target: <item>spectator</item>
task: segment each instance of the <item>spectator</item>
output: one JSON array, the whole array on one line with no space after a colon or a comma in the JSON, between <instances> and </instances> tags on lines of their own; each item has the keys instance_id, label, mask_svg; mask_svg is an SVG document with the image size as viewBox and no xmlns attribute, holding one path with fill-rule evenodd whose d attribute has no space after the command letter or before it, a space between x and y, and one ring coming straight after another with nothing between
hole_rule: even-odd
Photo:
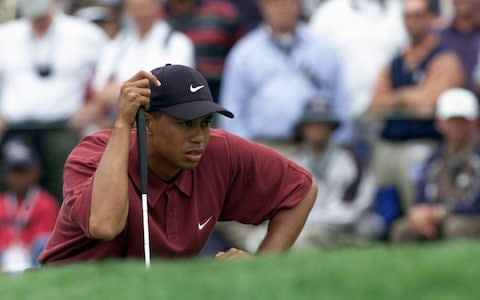
<instances>
[{"instance_id":1,"label":"spectator","mask_svg":"<svg viewBox=\"0 0 480 300\"><path fill-rule=\"evenodd\" d=\"M463 86L464 82L463 68L456 55L442 48L431 30L434 17L429 0L404 0L404 20L410 40L410 45L403 53L397 56L381 71L373 94L373 98L370 108L382 120L383 124L379 139L375 146L375 150L373 162L378 185L383 186L392 186L398 189L404 209L412 204L414 191L413 177L419 162L424 160L431 150L433 143L441 137L434 127L433 120L433 114L436 101L440 93L450 88Z\"/></svg>"},{"instance_id":2,"label":"spectator","mask_svg":"<svg viewBox=\"0 0 480 300\"><path fill-rule=\"evenodd\" d=\"M338 145L332 141L331 136L340 124L339 119L328 108L327 101L318 100L308 104L299 122L298 127L302 141L302 146L292 159L300 165L312 173L319 187L315 203L310 213L303 230L296 242L294 247L298 249L306 249L337 245L354 244L365 244L383 235L383 225L380 217L370 211L374 200L375 186L372 173L362 165L352 151ZM218 226L224 237L235 246L254 252L266 234L266 227L254 227L229 223Z\"/></svg>"},{"instance_id":3,"label":"spectator","mask_svg":"<svg viewBox=\"0 0 480 300\"><path fill-rule=\"evenodd\" d=\"M478 57L480 49L480 24L479 20L480 14L480 0L453 0L455 15L450 25L445 29L440 32L440 39L441 43L444 47L453 51L457 54L462 61L466 76L466 87L474 92L474 83L473 74L475 66L478 64Z\"/></svg>"},{"instance_id":4,"label":"spectator","mask_svg":"<svg viewBox=\"0 0 480 300\"><path fill-rule=\"evenodd\" d=\"M238 39L242 33L239 26L238 13L235 7L229 1L223 0L206 0L202 1L194 0L168 0L166 7L168 15L168 22L173 28L186 34L192 41L195 47L195 54L196 68L206 77L212 93L213 98L217 101L220 87L220 82L223 71L225 58L233 45Z\"/></svg>"},{"instance_id":5,"label":"spectator","mask_svg":"<svg viewBox=\"0 0 480 300\"><path fill-rule=\"evenodd\" d=\"M20 271L26 268L36 265L37 258L46 243L48 238L54 227L58 211L57 201L47 192L37 185L40 174L40 165L32 150L18 140L10 140L4 147L4 158L3 165L6 176L8 188L7 192L0 195L0 270L7 271Z\"/></svg>"},{"instance_id":6,"label":"spectator","mask_svg":"<svg viewBox=\"0 0 480 300\"><path fill-rule=\"evenodd\" d=\"M300 10L300 0L258 0L258 4L266 23L250 33L236 44L227 59L220 99L223 104L232 109L236 116L236 120L220 123L223 127L234 133L246 138L268 143L273 141L277 144L290 141L294 136L294 125L300 116L306 103L317 98L329 99L335 112L340 114L342 121L346 121L344 117L349 114L342 70L334 49L327 43L317 38L302 24L298 22ZM347 126L342 126L339 139L348 140Z\"/></svg>"},{"instance_id":7,"label":"spectator","mask_svg":"<svg viewBox=\"0 0 480 300\"><path fill-rule=\"evenodd\" d=\"M415 205L408 212L408 216L396 222L392 232L392 241L397 242L413 241L418 240L473 238L480 238L480 146L478 138L478 105L476 97L472 92L462 89L451 89L441 95L438 102L436 125L445 138L444 142L427 161L423 170L418 186L418 192Z\"/></svg>"},{"instance_id":8,"label":"spectator","mask_svg":"<svg viewBox=\"0 0 480 300\"><path fill-rule=\"evenodd\" d=\"M303 142L299 152L292 159L311 172L319 186L319 192L313 208L307 220L305 228L296 245L298 248L325 246L337 244L364 243L380 237L383 232L383 226L379 217L369 210L372 208L376 186L372 173L362 165L356 155L351 151L334 143L331 138L332 134L340 124L340 120L329 110L325 101L315 101L308 104L299 123L299 130Z\"/></svg>"},{"instance_id":9,"label":"spectator","mask_svg":"<svg viewBox=\"0 0 480 300\"><path fill-rule=\"evenodd\" d=\"M88 113L84 108L87 87L98 59L98 51L101 51L107 40L103 32L93 25L76 18L59 13L54 0L20 0L19 7L23 18L3 24L0 29L0 135L5 134L5 140L10 135L20 134L32 142L40 156L45 170L43 182L50 193L61 199L63 165L68 155L78 141L78 131L88 125L82 122Z\"/></svg>"},{"instance_id":10,"label":"spectator","mask_svg":"<svg viewBox=\"0 0 480 300\"><path fill-rule=\"evenodd\" d=\"M127 18L127 25L108 46L103 56L93 83L96 93L95 102L91 102L93 106L98 105L101 110L111 110L118 98L121 82L125 81L133 74L139 70L151 70L156 67L169 63L194 66L194 49L192 43L184 34L174 31L166 22L157 20L161 7L159 0L124 0L124 12Z\"/></svg>"}]
</instances>

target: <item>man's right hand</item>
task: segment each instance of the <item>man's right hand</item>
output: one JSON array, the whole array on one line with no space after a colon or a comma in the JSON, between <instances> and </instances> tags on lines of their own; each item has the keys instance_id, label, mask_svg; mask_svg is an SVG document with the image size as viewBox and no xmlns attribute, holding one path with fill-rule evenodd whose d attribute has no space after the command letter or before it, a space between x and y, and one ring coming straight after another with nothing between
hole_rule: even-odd
<instances>
[{"instance_id":1,"label":"man's right hand","mask_svg":"<svg viewBox=\"0 0 480 300\"><path fill-rule=\"evenodd\" d=\"M142 106L148 110L150 103L150 99L151 91L149 85L150 83L157 86L162 85L159 81L152 73L144 71L140 71L131 78L122 84L118 101L118 105L117 115L115 123L115 127L120 126L125 126L132 127L135 121L136 114L140 106Z\"/></svg>"},{"instance_id":2,"label":"man's right hand","mask_svg":"<svg viewBox=\"0 0 480 300\"><path fill-rule=\"evenodd\" d=\"M433 239L437 237L439 233L438 230L438 221L435 214L435 207L431 205L425 204L423 205L417 205L411 208L408 214L410 220L419 234L429 239Z\"/></svg>"}]
</instances>

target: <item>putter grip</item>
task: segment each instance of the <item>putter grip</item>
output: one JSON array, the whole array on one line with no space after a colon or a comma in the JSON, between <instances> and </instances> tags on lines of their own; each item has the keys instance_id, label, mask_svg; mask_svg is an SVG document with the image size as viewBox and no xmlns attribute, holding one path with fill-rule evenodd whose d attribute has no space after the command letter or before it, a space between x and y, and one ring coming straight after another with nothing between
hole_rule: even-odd
<instances>
[{"instance_id":1,"label":"putter grip","mask_svg":"<svg viewBox=\"0 0 480 300\"><path fill-rule=\"evenodd\" d=\"M144 108L140 107L137 112L136 118L137 130L137 137L138 155L140 178L140 190L142 194L147 194L148 178L147 156L146 141L146 134L145 115Z\"/></svg>"}]
</instances>

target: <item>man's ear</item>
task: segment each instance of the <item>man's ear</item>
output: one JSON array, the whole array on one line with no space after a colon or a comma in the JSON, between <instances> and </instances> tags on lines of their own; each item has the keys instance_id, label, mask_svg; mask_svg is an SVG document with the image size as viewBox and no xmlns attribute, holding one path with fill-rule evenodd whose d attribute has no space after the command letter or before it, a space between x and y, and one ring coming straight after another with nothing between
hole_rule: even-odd
<instances>
[{"instance_id":1,"label":"man's ear","mask_svg":"<svg viewBox=\"0 0 480 300\"><path fill-rule=\"evenodd\" d=\"M150 136L154 134L153 133L154 117L149 113L145 113L145 118L146 134Z\"/></svg>"}]
</instances>

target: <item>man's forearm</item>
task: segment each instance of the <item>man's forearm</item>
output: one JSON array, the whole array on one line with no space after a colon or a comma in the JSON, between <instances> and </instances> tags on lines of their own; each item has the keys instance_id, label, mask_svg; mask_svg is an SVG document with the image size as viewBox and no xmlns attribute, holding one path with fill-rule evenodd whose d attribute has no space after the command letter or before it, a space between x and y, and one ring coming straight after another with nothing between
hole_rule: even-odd
<instances>
[{"instance_id":1,"label":"man's forearm","mask_svg":"<svg viewBox=\"0 0 480 300\"><path fill-rule=\"evenodd\" d=\"M374 98L370 107L370 111L375 114L381 115L390 113L392 111L398 109L398 105L400 100L400 97L395 93L390 93L385 95L374 97Z\"/></svg>"},{"instance_id":2,"label":"man's forearm","mask_svg":"<svg viewBox=\"0 0 480 300\"><path fill-rule=\"evenodd\" d=\"M317 186L314 181L309 192L302 201L292 208L278 211L270 220L266 236L259 248L257 253L271 253L280 252L288 249L293 245L301 231L316 199L317 191Z\"/></svg>"},{"instance_id":3,"label":"man's forearm","mask_svg":"<svg viewBox=\"0 0 480 300\"><path fill-rule=\"evenodd\" d=\"M108 240L112 239L122 231L126 223L128 212L128 160L130 141L130 126L126 124L122 124L119 126L115 126L112 133L105 151L95 174L93 185L89 225L90 234L95 238L104 240Z\"/></svg>"}]
</instances>

